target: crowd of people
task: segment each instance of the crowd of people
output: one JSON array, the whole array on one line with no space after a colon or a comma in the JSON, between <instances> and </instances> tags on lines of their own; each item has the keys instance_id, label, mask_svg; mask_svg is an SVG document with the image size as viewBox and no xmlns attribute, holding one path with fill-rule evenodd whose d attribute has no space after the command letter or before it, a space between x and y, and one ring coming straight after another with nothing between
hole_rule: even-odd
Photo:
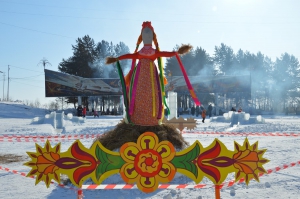
<instances>
[{"instance_id":1,"label":"crowd of people","mask_svg":"<svg viewBox=\"0 0 300 199\"><path fill-rule=\"evenodd\" d=\"M199 117L201 114L203 124L205 121L206 116L212 117L213 112L213 108L212 104L209 104L207 108L207 110L203 107L205 106L193 106L189 109L189 113L187 114L191 114L193 116ZM242 109L240 106L238 110L237 111L235 107L232 107L231 110L232 111L240 113L244 111ZM178 110L178 117L183 114L183 110L182 107L179 107Z\"/></svg>"},{"instance_id":2,"label":"crowd of people","mask_svg":"<svg viewBox=\"0 0 300 199\"><path fill-rule=\"evenodd\" d=\"M234 106L233 108L232 106L231 111L236 112L236 108ZM242 112L242 108L240 106L237 112L240 112L238 113Z\"/></svg>"},{"instance_id":3,"label":"crowd of people","mask_svg":"<svg viewBox=\"0 0 300 199\"><path fill-rule=\"evenodd\" d=\"M82 118L86 117L88 111L89 111L87 107L85 106L79 105L77 108L77 116L80 117L84 117ZM107 107L106 111L100 112L101 115L120 115L121 113L115 108L114 108L110 111L109 107L108 109ZM91 114L95 117L99 117L98 111L96 109L92 108Z\"/></svg>"},{"instance_id":4,"label":"crowd of people","mask_svg":"<svg viewBox=\"0 0 300 199\"><path fill-rule=\"evenodd\" d=\"M205 123L206 116L212 117L213 109L213 107L210 103L207 108L207 110L203 107L205 106L192 106L189 110L189 114L191 114L193 116L199 117L201 114L202 120L202 122ZM86 117L87 112L87 108L84 106L79 105L77 109L77 116L80 117ZM111 111L107 108L108 109L104 112L102 113L105 115L117 115L117 111L118 110L114 109ZM99 117L97 110L96 111L93 107L92 110L92 114L94 117ZM238 113L242 112L242 108L240 106L238 110L238 112L234 106L233 108L232 106L231 111L235 112L237 111ZM178 117L183 114L183 109L184 108L180 107L178 109Z\"/></svg>"},{"instance_id":5,"label":"crowd of people","mask_svg":"<svg viewBox=\"0 0 300 199\"><path fill-rule=\"evenodd\" d=\"M206 108L205 110L204 106L196 106L195 108L194 104L189 110L189 113L187 114L191 114L193 116L199 117L200 114L202 118L202 121L204 124L205 120L207 114L210 118L212 116L212 112L213 108L211 104L209 104L207 110L206 112ZM183 109L184 108L180 107L178 109L178 117L183 114Z\"/></svg>"},{"instance_id":6,"label":"crowd of people","mask_svg":"<svg viewBox=\"0 0 300 199\"><path fill-rule=\"evenodd\" d=\"M87 114L87 112L88 110L86 106L79 105L77 108L77 115L78 117L82 117L85 118ZM99 117L98 112L92 108L92 115L95 117Z\"/></svg>"}]
</instances>

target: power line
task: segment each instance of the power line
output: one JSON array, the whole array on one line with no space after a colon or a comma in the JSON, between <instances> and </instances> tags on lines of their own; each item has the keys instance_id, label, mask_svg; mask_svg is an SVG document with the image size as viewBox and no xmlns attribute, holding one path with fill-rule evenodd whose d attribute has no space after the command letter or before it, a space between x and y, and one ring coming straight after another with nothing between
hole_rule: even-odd
<instances>
[{"instance_id":1,"label":"power line","mask_svg":"<svg viewBox=\"0 0 300 199\"><path fill-rule=\"evenodd\" d=\"M34 6L45 7L51 7L58 8L67 9L65 8L69 9L84 10L91 10L98 11L99 13L99 9L90 9L84 8L86 9L79 8L69 7L59 6L45 5L37 4L23 3L24 2L20 3L21 2L6 1L0 0L0 2L9 3L17 4L26 5Z\"/></svg>"},{"instance_id":2,"label":"power line","mask_svg":"<svg viewBox=\"0 0 300 199\"><path fill-rule=\"evenodd\" d=\"M168 12L170 13L164 12L152 12L154 11L148 12L143 11L137 12L135 10L135 12L123 10L109 9L99 9L85 8L81 7L79 8L63 6L44 5L40 4L36 4L20 2L16 2L10 1L0 0L0 2L13 4L26 5L33 6L46 7L50 8L49 7L65 9L80 10L92 11L103 12L107 12L112 13L110 12L124 13L128 12L132 13L141 14L158 14L177 15L197 16L208 17L212 17L216 15L205 15L193 14L189 14L182 12L183 13L173 12L174 13ZM258 15L254 14L256 15L250 15L246 16L242 15L222 15L222 17L258 17L267 16L265 15ZM295 18L293 17L288 17L285 15L280 15L282 16L277 15L275 16L270 16L273 18ZM73 17L71 16L60 16L63 17ZM8 11L4 11L2 12L6 12ZM16 13L18 12L13 12Z\"/></svg>"},{"instance_id":3,"label":"power line","mask_svg":"<svg viewBox=\"0 0 300 199\"><path fill-rule=\"evenodd\" d=\"M43 87L42 87L34 85L28 84L21 82L15 81L15 80L12 82L18 83L24 85L26 85L40 88L45 88Z\"/></svg>"},{"instance_id":4,"label":"power line","mask_svg":"<svg viewBox=\"0 0 300 199\"><path fill-rule=\"evenodd\" d=\"M26 83L30 82L34 84L37 84L35 83L40 84L41 84L42 81L42 84L45 83L45 80L37 79L13 79L13 81L14 81L18 80L16 81L28 82Z\"/></svg>"},{"instance_id":5,"label":"power line","mask_svg":"<svg viewBox=\"0 0 300 199\"><path fill-rule=\"evenodd\" d=\"M53 17L69 18L79 18L94 19L107 19L105 18L92 17L78 16L67 16L59 15L43 14L30 13L16 12L6 11L0 10L0 12L4 13L15 14L29 15L38 16Z\"/></svg>"},{"instance_id":6,"label":"power line","mask_svg":"<svg viewBox=\"0 0 300 199\"><path fill-rule=\"evenodd\" d=\"M10 24L6 23L0 21L0 25L1 24L14 27L18 28L32 31L41 33L45 34L49 34L50 35L64 37L66 38L77 39L75 38L63 35L52 33L41 31L33 29L23 27Z\"/></svg>"},{"instance_id":7,"label":"power line","mask_svg":"<svg viewBox=\"0 0 300 199\"><path fill-rule=\"evenodd\" d=\"M41 74L39 75L31 76L27 77L17 78L12 78L12 77L9 79L26 79L30 78L28 79L35 77L41 76L45 74Z\"/></svg>"},{"instance_id":8,"label":"power line","mask_svg":"<svg viewBox=\"0 0 300 199\"><path fill-rule=\"evenodd\" d=\"M6 11L0 10L0 12L4 13L17 14L29 15L38 16L53 17L69 18L80 18L95 19L100 19L102 18L89 17L75 16L71 16L55 15L39 14L31 13L15 12Z\"/></svg>"},{"instance_id":9,"label":"power line","mask_svg":"<svg viewBox=\"0 0 300 199\"><path fill-rule=\"evenodd\" d=\"M189 21L191 20L185 21L177 21L161 20L157 20L153 19L152 21L160 22L167 23L165 22L180 23L188 23L207 24L228 24L232 23L253 24L285 24L283 25L290 24L299 24L300 22L298 21L293 22L289 21L277 22L254 22L238 21L240 22L234 21L219 21L221 22L213 21L202 21L204 22L196 21ZM31 15L36 16L56 17L69 18L79 18L88 19L107 20L120 20L125 21L123 20L130 21L141 21L138 19L133 19L119 18L95 17L74 16L51 15L41 14L26 13L16 12L12 12L0 10L0 12L15 14ZM197 16L201 17L208 16L208 17L211 15L194 15ZM14 26L16 25L6 24L6 23L0 22L6 25L9 25ZM244 17L242 16L231 16L234 17ZM28 29L28 28L21 27L21 28ZM252 17L254 16L250 16L248 17ZM63 37L67 37L69 36L65 36ZM281 18L282 20L282 17L278 17ZM15 26L17 27L19 27L19 26ZM52 34L54 33L49 33Z\"/></svg>"},{"instance_id":10,"label":"power line","mask_svg":"<svg viewBox=\"0 0 300 199\"><path fill-rule=\"evenodd\" d=\"M11 11L0 10L0 12L4 13L13 14L29 15L36 16L54 17L67 18L77 18L94 19L109 19L107 18L91 17L85 16L59 15L48 14L32 13L19 12ZM225 17L235 17L241 18L241 17L245 18L248 17L252 18L255 17L259 17L261 18L262 16L255 15L251 16L237 15L231 15L233 16L227 15L222 15L223 19ZM190 15L193 17L217 17L214 15L206 15L188 14L180 14L176 13L176 15ZM277 16L266 16L264 17L277 18L284 19L282 18L288 19L286 18L295 19L295 17ZM113 10L108 12L112 12L114 11L119 13L121 11L117 11ZM119 18L121 19L119 20L131 20L129 19ZM137 14L143 13L144 14L146 13L144 12L137 12ZM168 14L171 15L175 15L171 13L170 13ZM167 15L168 15L167 13L161 13ZM128 11L124 11L122 12L126 12ZM109 10L104 10L107 11ZM98 9L97 11L99 11ZM131 11L130 13L132 13ZM137 20L136 18L135 20ZM139 19L138 21L140 21ZM299 23L298 21L297 23Z\"/></svg>"},{"instance_id":11,"label":"power line","mask_svg":"<svg viewBox=\"0 0 300 199\"><path fill-rule=\"evenodd\" d=\"M29 69L16 66L10 65L12 67L19 68L25 70L36 72L41 73L41 71L38 71Z\"/></svg>"}]
</instances>

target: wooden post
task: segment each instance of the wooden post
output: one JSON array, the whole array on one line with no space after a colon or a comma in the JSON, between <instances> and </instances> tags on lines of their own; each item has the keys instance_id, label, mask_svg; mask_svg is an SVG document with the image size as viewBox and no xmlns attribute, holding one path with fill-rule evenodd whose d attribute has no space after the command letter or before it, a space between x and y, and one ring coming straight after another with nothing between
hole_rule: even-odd
<instances>
[{"instance_id":1,"label":"wooden post","mask_svg":"<svg viewBox=\"0 0 300 199\"><path fill-rule=\"evenodd\" d=\"M79 189L77 192L77 199L83 199L83 194L82 189Z\"/></svg>"},{"instance_id":2,"label":"wooden post","mask_svg":"<svg viewBox=\"0 0 300 199\"><path fill-rule=\"evenodd\" d=\"M220 199L221 198L220 195L220 185L215 185L215 199Z\"/></svg>"}]
</instances>

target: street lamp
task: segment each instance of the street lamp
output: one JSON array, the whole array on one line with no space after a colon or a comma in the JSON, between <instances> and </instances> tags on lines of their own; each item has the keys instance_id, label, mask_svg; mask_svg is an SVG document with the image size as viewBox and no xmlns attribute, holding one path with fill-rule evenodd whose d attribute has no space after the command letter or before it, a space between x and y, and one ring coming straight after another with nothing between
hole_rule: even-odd
<instances>
[{"instance_id":1,"label":"street lamp","mask_svg":"<svg viewBox=\"0 0 300 199\"><path fill-rule=\"evenodd\" d=\"M1 73L3 73L3 97L2 102L4 99L4 89L5 77L5 73L1 71L0 72Z\"/></svg>"}]
</instances>

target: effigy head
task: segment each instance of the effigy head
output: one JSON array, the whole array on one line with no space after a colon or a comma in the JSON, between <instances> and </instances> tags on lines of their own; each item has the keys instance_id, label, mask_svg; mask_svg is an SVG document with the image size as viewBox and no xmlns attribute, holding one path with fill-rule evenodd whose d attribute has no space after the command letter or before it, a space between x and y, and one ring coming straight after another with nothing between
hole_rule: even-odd
<instances>
[{"instance_id":1,"label":"effigy head","mask_svg":"<svg viewBox=\"0 0 300 199\"><path fill-rule=\"evenodd\" d=\"M152 44L153 38L153 31L149 28L147 27L143 29L142 32L142 40L144 44L144 45L151 44Z\"/></svg>"},{"instance_id":2,"label":"effigy head","mask_svg":"<svg viewBox=\"0 0 300 199\"><path fill-rule=\"evenodd\" d=\"M146 43L146 45L148 44L152 44L153 38L154 30L151 24L151 22L143 22L142 27L141 36L142 34L142 40L145 46Z\"/></svg>"}]
</instances>

